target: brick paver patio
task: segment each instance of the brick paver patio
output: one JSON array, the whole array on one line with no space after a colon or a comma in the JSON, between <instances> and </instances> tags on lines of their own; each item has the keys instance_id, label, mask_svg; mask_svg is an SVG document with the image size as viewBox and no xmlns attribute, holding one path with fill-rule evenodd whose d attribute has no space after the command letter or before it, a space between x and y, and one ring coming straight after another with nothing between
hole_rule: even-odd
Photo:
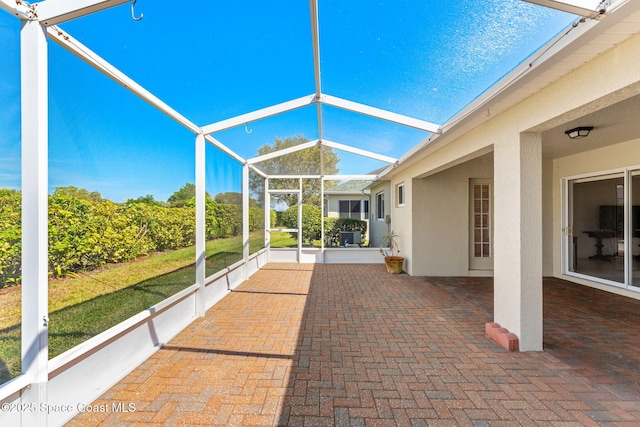
<instances>
[{"instance_id":1,"label":"brick paver patio","mask_svg":"<svg viewBox=\"0 0 640 427\"><path fill-rule=\"evenodd\" d=\"M383 265L308 265L270 264L253 276L94 403L134 403L135 412L85 413L75 418L69 425L166 425L417 426L555 426L640 425L640 302L554 279L545 279L545 352L508 353L484 335L484 323L492 321L492 281L486 278L425 278L387 275Z\"/></svg>"}]
</instances>

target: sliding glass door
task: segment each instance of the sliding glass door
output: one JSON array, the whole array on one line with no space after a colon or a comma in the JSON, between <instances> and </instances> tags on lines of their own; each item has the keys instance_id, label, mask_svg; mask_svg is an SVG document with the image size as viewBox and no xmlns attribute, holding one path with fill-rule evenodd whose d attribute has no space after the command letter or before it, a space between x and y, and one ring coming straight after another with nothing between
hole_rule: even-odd
<instances>
[{"instance_id":1,"label":"sliding glass door","mask_svg":"<svg viewBox=\"0 0 640 427\"><path fill-rule=\"evenodd\" d=\"M640 170L627 170L603 175L581 177L567 180L566 193L565 272L569 274L584 276L603 282L623 287L640 287L640 239Z\"/></svg>"},{"instance_id":2,"label":"sliding glass door","mask_svg":"<svg viewBox=\"0 0 640 427\"><path fill-rule=\"evenodd\" d=\"M631 267L631 285L640 288L640 170L636 170L631 172L631 213L630 217L631 245L630 256L632 257L630 261Z\"/></svg>"}]
</instances>

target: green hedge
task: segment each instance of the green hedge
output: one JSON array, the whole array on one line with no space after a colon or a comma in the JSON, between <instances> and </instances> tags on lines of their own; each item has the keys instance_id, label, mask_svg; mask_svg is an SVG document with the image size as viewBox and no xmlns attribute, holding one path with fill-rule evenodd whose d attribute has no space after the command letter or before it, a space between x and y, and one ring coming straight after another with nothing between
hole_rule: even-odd
<instances>
[{"instance_id":1,"label":"green hedge","mask_svg":"<svg viewBox=\"0 0 640 427\"><path fill-rule=\"evenodd\" d=\"M21 270L21 194L16 191L4 189L0 189L0 289L6 286L16 285L20 282Z\"/></svg>"},{"instance_id":2,"label":"green hedge","mask_svg":"<svg viewBox=\"0 0 640 427\"><path fill-rule=\"evenodd\" d=\"M321 235L321 209L315 205L303 204L302 207L302 237L303 243L312 244L314 240L319 240ZM282 223L288 228L298 228L298 210L297 206L293 206L282 212ZM292 237L297 238L297 234L292 232Z\"/></svg>"},{"instance_id":3,"label":"green hedge","mask_svg":"<svg viewBox=\"0 0 640 427\"><path fill-rule=\"evenodd\" d=\"M149 253L176 249L191 246L195 243L195 203L192 199L182 207L171 207L137 201L129 201L123 204L117 204L109 200L78 197L60 192L50 196L48 209L49 215L49 272L54 276L63 276L94 269L110 263L129 261ZM13 190L0 189L0 288L19 284L21 276L21 193ZM240 205L219 203L210 197L206 199L206 240L236 236L242 234L242 209ZM249 210L249 231L261 230L264 225L264 210L252 206Z\"/></svg>"}]
</instances>

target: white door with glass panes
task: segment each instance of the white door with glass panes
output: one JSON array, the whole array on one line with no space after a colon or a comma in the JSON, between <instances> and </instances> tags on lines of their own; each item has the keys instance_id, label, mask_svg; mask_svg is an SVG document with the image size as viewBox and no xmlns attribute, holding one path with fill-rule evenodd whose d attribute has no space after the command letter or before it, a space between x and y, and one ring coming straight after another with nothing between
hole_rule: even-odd
<instances>
[{"instance_id":1,"label":"white door with glass panes","mask_svg":"<svg viewBox=\"0 0 640 427\"><path fill-rule=\"evenodd\" d=\"M493 179L471 179L469 192L470 202L470 230L469 253L469 270L493 270Z\"/></svg>"}]
</instances>

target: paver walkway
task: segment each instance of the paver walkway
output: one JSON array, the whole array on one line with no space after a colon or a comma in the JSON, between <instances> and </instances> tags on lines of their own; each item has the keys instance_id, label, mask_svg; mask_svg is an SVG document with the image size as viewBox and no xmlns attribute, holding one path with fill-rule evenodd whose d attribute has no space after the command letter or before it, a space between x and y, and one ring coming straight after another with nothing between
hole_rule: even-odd
<instances>
[{"instance_id":1,"label":"paver walkway","mask_svg":"<svg viewBox=\"0 0 640 427\"><path fill-rule=\"evenodd\" d=\"M100 398L95 404L134 403L136 412L80 414L69 425L156 425L427 426L551 426L640 425L640 302L553 279L545 279L545 352L508 353L484 335L484 324L492 320L492 281L486 278L424 278L385 274L384 265L306 265L268 264Z\"/></svg>"}]
</instances>

